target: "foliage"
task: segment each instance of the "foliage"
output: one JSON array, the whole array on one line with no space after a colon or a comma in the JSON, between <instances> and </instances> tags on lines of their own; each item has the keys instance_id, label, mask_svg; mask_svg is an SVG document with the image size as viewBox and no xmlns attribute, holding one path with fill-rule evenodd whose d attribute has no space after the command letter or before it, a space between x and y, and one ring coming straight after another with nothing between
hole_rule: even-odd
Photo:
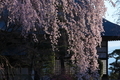
<instances>
[{"instance_id":1,"label":"foliage","mask_svg":"<svg viewBox=\"0 0 120 80\"><path fill-rule=\"evenodd\" d=\"M116 23L119 24L120 24L120 15L119 17L120 13L120 4L119 6L120 0L116 0L115 4L114 2L116 8L117 8L114 14L115 14L115 17L117 14L117 19Z\"/></svg>"},{"instance_id":2,"label":"foliage","mask_svg":"<svg viewBox=\"0 0 120 80\"><path fill-rule=\"evenodd\" d=\"M27 43L28 47L27 45L27 53L26 57L28 58L26 61L27 65L29 60L30 61L29 68L33 68L39 77L39 78L45 76L49 76L54 74L54 70L55 60L55 54L52 50L52 48L50 44L50 40L48 39L44 39L43 37L45 36L41 35L37 35L40 36L40 40L41 38L40 42L37 43L32 41L28 44L28 41Z\"/></svg>"},{"instance_id":3,"label":"foliage","mask_svg":"<svg viewBox=\"0 0 120 80\"><path fill-rule=\"evenodd\" d=\"M112 70L110 77L113 79L116 77L118 79L120 79L120 60L119 62L120 58L120 49L117 49L115 50L111 53L109 55L110 58L114 58L116 60L114 62L110 63L110 68L108 69Z\"/></svg>"},{"instance_id":4,"label":"foliage","mask_svg":"<svg viewBox=\"0 0 120 80\"><path fill-rule=\"evenodd\" d=\"M29 39L31 38L29 37L25 40L21 35L21 37L17 34L13 32L14 33L10 32L11 33L7 32L2 32L3 35L3 33L5 34L0 37L4 39L0 39L1 40L3 40L3 42L0 42L0 44L3 44L1 45L0 46L2 47L0 51L0 75L4 75L6 76L1 76L0 79L6 78L5 79L13 78L17 78L17 79L21 78L21 79L25 78L26 75L24 75L20 74L19 76L15 74L17 73L15 72L20 72L18 71L22 68L26 68L26 66L29 70L29 75L26 76L30 76L31 74L31 70L33 70L34 68L34 70L39 72L40 77L42 76L51 74L52 75L54 71L55 56L54 52L53 52L51 47L50 42L49 40L45 40L44 38L40 41L42 42L36 43ZM16 69L16 68L20 68L17 70ZM28 39L30 40L27 40ZM5 46L2 46L3 45ZM5 75L6 74L8 75Z\"/></svg>"},{"instance_id":5,"label":"foliage","mask_svg":"<svg viewBox=\"0 0 120 80\"><path fill-rule=\"evenodd\" d=\"M115 20L118 25L120 24L120 15L119 17L120 13L120 7L119 3L120 5L120 0L105 0L112 4L113 7L116 8L116 9L113 14L114 18L115 17L117 18Z\"/></svg>"},{"instance_id":6,"label":"foliage","mask_svg":"<svg viewBox=\"0 0 120 80\"><path fill-rule=\"evenodd\" d=\"M99 58L98 60L99 68L98 72L100 76L101 79L103 75L103 63Z\"/></svg>"},{"instance_id":7,"label":"foliage","mask_svg":"<svg viewBox=\"0 0 120 80\"><path fill-rule=\"evenodd\" d=\"M109 79L118 80L120 79L118 79L119 75L114 73L111 73L109 77Z\"/></svg>"},{"instance_id":8,"label":"foliage","mask_svg":"<svg viewBox=\"0 0 120 80\"><path fill-rule=\"evenodd\" d=\"M23 30L21 32L24 37L27 37L28 34L32 34L33 38L34 41L38 41L36 36L35 33L38 34L42 33L40 31L45 34L49 34L53 51L55 51L57 43L58 43L58 38L59 38L61 34L60 33L59 28L61 28L65 29L68 35L68 44L69 46L67 51L69 52L67 53L74 52L74 55L72 56L72 60L77 60L77 62L75 63L78 67L77 71L77 76L79 80L83 77L87 80L91 77L95 78L98 77L97 71L98 69L98 64L97 62L98 56L96 53L96 46L100 45L101 41L101 33L103 30L102 21L102 17L104 14L105 9L104 4L104 0L0 0L0 11L3 15L6 10L8 12L7 17L2 16L0 17L7 23L6 26L9 27L9 25L14 24L16 28L19 28ZM89 74L90 76L86 76Z\"/></svg>"}]
</instances>

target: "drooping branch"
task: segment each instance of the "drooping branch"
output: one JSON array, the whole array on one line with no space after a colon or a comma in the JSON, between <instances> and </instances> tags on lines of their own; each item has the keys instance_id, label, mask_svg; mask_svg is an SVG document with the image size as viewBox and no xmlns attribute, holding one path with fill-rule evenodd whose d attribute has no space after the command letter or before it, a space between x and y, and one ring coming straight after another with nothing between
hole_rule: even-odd
<instances>
[{"instance_id":1,"label":"drooping branch","mask_svg":"<svg viewBox=\"0 0 120 80\"><path fill-rule=\"evenodd\" d=\"M61 34L60 33L59 28L61 28L65 29L68 35L68 43L69 47L68 48L68 52L74 52L74 54L72 57L73 61L75 59L77 59L78 73L79 79L83 78L84 76L86 80L87 79L92 76L94 77L98 77L97 73L98 67L97 59L98 57L96 53L96 46L100 45L101 41L101 32L103 31L102 22L102 16L104 15L105 9L104 4L104 0L1 0L0 3L0 12L1 12L5 9L9 10L8 11L8 24L11 23L15 23L13 24L19 23L21 26L22 30L21 34L25 36L30 33L31 33L35 36L34 34L39 32L39 30L43 30L44 33L50 35L50 39L54 50L58 42L58 38L59 38ZM85 77L86 75L91 75L86 77ZM90 73L90 74L88 73L89 71Z\"/></svg>"}]
</instances>

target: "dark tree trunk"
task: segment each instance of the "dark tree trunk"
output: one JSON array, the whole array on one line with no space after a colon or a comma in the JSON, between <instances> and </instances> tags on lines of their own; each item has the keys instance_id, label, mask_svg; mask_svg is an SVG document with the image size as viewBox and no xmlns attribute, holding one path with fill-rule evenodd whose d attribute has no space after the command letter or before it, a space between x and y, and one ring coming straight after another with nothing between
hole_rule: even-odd
<instances>
[{"instance_id":1,"label":"dark tree trunk","mask_svg":"<svg viewBox=\"0 0 120 80\"><path fill-rule=\"evenodd\" d=\"M35 71L34 76L34 80L40 80L40 77L38 71L35 70L34 73Z\"/></svg>"}]
</instances>

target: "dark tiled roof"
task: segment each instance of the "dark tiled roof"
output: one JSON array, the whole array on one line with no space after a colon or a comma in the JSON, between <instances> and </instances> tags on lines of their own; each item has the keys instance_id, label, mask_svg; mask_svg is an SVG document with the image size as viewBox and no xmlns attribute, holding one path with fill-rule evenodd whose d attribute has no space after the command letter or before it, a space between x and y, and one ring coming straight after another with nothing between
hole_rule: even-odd
<instances>
[{"instance_id":1,"label":"dark tiled roof","mask_svg":"<svg viewBox=\"0 0 120 80\"><path fill-rule=\"evenodd\" d=\"M105 19L103 19L103 26L104 26L104 30L105 32L104 32L101 34L102 36L120 36L120 26L116 24L113 23ZM6 30L10 32L11 30L10 30L11 28L13 29L13 27L11 27L9 30L8 29L6 29L5 22L0 20L0 30ZM40 34L44 34L44 32L40 32ZM17 31L19 32L20 30L17 30L15 29ZM13 30L12 30L13 31Z\"/></svg>"},{"instance_id":2,"label":"dark tiled roof","mask_svg":"<svg viewBox=\"0 0 120 80\"><path fill-rule=\"evenodd\" d=\"M103 24L105 33L104 31L102 34L102 36L113 36L111 37L116 36L118 36L116 37L120 36L120 26L111 22L104 19L103 20Z\"/></svg>"},{"instance_id":3,"label":"dark tiled roof","mask_svg":"<svg viewBox=\"0 0 120 80\"><path fill-rule=\"evenodd\" d=\"M25 52L26 50L23 46L22 48L20 47L9 47L7 48L3 51L2 51L1 55L25 55L27 53Z\"/></svg>"}]
</instances>

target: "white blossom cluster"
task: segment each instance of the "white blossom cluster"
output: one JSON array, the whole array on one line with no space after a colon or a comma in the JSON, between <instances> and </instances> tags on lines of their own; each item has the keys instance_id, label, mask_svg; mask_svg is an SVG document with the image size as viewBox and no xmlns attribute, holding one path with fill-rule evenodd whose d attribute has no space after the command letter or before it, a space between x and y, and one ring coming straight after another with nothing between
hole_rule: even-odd
<instances>
[{"instance_id":1,"label":"white blossom cluster","mask_svg":"<svg viewBox=\"0 0 120 80\"><path fill-rule=\"evenodd\" d=\"M7 9L9 12L8 20L8 24L12 22L13 23L18 23L21 25L22 29L22 34L25 35L29 33L30 32L35 32L40 30L41 29L45 31L45 33L50 35L50 37L54 50L55 45L57 45L58 41L57 39L59 38L61 34L60 35L59 29L62 28L66 30L68 35L68 39L69 47L68 52L73 51L74 53L74 55L72 57L73 61L75 59L77 59L78 72L77 76L79 80L83 80L80 78L84 77L87 80L91 77L98 77L97 72L98 68L98 64L97 61L98 57L96 49L97 46L100 45L101 41L101 32L103 32L102 20L102 16L103 16L105 11L104 0L0 0L0 12L2 12L2 10Z\"/></svg>"}]
</instances>

